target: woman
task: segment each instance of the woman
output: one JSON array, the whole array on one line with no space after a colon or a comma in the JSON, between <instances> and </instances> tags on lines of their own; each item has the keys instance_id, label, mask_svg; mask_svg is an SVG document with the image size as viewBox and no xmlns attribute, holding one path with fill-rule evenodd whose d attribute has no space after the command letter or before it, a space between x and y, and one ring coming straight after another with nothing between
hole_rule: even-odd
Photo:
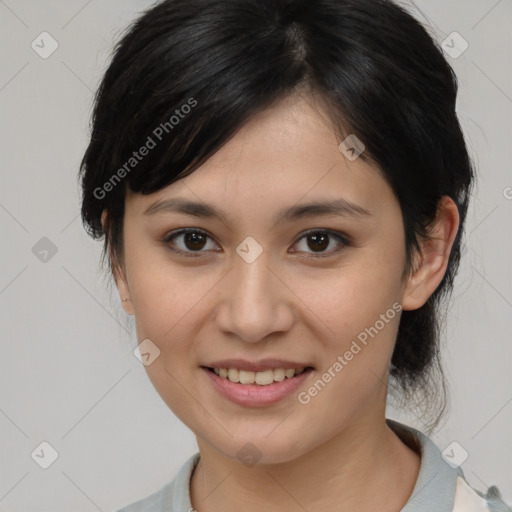
<instances>
[{"instance_id":1,"label":"woman","mask_svg":"<svg viewBox=\"0 0 512 512\"><path fill-rule=\"evenodd\" d=\"M452 289L474 173L455 111L457 84L452 70L424 28L398 5L386 0L225 0L166 0L150 8L131 27L119 44L97 94L90 143L82 162L83 220L91 236L105 237L104 248L126 313L135 316L139 355L156 390L172 411L195 433L199 449L167 486L121 511L215 511L350 510L386 512L508 510L494 487L484 497L468 485L456 459L452 463L423 433L385 418L388 391L395 387L405 396L434 396L440 371L438 322L441 300Z\"/></svg>"}]
</instances>

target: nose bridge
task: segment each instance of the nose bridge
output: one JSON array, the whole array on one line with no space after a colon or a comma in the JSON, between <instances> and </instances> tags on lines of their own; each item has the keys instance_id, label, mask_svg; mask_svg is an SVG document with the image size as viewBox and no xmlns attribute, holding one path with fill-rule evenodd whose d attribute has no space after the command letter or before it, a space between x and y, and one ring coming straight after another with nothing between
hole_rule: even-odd
<instances>
[{"instance_id":1,"label":"nose bridge","mask_svg":"<svg viewBox=\"0 0 512 512\"><path fill-rule=\"evenodd\" d=\"M236 300L236 306L242 310L246 309L250 312L259 313L254 304L261 304L270 305L272 298L270 293L272 285L271 280L271 273L268 267L268 256L266 253L259 256L255 261L247 262L241 258L235 263L235 270L233 278L235 280Z\"/></svg>"},{"instance_id":2,"label":"nose bridge","mask_svg":"<svg viewBox=\"0 0 512 512\"><path fill-rule=\"evenodd\" d=\"M293 319L293 315L286 303L286 299L283 294L283 285L274 275L269 266L269 253L262 252L253 260L237 255L234 260L234 267L222 307L222 312L218 317L219 327L225 331L231 331L241 339L248 342L255 342L261 340L274 331L282 331L289 328Z\"/></svg>"}]
</instances>

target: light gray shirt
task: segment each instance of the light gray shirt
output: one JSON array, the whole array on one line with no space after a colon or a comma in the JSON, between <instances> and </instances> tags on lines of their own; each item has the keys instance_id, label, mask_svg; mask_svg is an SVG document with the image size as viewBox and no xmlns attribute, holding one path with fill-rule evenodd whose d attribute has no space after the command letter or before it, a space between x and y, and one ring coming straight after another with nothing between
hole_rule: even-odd
<instances>
[{"instance_id":1,"label":"light gray shirt","mask_svg":"<svg viewBox=\"0 0 512 512\"><path fill-rule=\"evenodd\" d=\"M485 495L469 486L460 467L453 468L443 457L437 446L424 434L410 427L388 419L387 423L408 446L421 454L421 463L419 475L410 498L400 512L512 512L512 508L508 507L502 500L496 487L491 487ZM118 512L194 512L190 496L190 479L200 458L199 452L191 456L183 465L172 481L154 493L117 511Z\"/></svg>"}]
</instances>

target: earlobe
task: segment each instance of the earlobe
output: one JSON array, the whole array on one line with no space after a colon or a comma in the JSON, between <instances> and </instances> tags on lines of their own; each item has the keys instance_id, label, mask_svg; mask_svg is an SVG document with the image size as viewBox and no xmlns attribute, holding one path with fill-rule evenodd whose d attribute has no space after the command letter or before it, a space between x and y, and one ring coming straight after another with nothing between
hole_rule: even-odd
<instances>
[{"instance_id":1,"label":"earlobe","mask_svg":"<svg viewBox=\"0 0 512 512\"><path fill-rule=\"evenodd\" d=\"M127 282L126 278L122 269L116 264L113 267L114 277L118 291L121 301L122 306L124 310L128 315L134 315L133 305L131 300L130 291Z\"/></svg>"},{"instance_id":2,"label":"earlobe","mask_svg":"<svg viewBox=\"0 0 512 512\"><path fill-rule=\"evenodd\" d=\"M416 254L414 268L408 278L404 289L402 301L404 310L414 310L420 308L434 292L444 277L447 267L450 254L459 226L459 218L457 206L449 196L443 196L439 202L436 219L429 232L429 238L420 242L421 254Z\"/></svg>"},{"instance_id":3,"label":"earlobe","mask_svg":"<svg viewBox=\"0 0 512 512\"><path fill-rule=\"evenodd\" d=\"M133 315L134 313L130 292L124 271L116 260L113 255L112 248L109 248L109 258L110 258L113 275L120 298L123 309L129 315ZM107 227L108 215L106 210L103 210L101 218L101 222L106 236L107 236L106 231Z\"/></svg>"}]
</instances>

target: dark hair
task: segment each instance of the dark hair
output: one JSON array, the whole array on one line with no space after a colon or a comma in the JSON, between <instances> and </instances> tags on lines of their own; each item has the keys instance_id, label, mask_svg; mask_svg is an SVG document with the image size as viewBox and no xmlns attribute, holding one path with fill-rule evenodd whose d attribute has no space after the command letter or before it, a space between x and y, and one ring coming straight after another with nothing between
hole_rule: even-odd
<instances>
[{"instance_id":1,"label":"dark hair","mask_svg":"<svg viewBox=\"0 0 512 512\"><path fill-rule=\"evenodd\" d=\"M460 224L443 280L425 304L417 310L402 312L390 373L405 397L419 392L430 399L445 395L439 352L441 299L451 290L460 259L460 245L474 173L456 113L457 78L438 45L418 21L403 8L388 0L166 0L149 8L130 26L116 47L111 62L96 93L90 142L81 164L83 196L82 220L90 235L98 239L105 235L103 261L108 251L110 264L124 261L122 234L126 187L141 195L156 192L194 171L232 137L256 113L291 93L305 89L321 99L340 140L354 133L366 146L360 157L376 165L393 190L402 208L407 256L406 272L410 272L412 257L435 217L439 200L447 194L458 206ZM442 394L437 393L432 376L441 376ZM143 147L149 148L142 159L132 153ZM102 210L109 212L104 229L101 223Z\"/></svg>"}]
</instances>

